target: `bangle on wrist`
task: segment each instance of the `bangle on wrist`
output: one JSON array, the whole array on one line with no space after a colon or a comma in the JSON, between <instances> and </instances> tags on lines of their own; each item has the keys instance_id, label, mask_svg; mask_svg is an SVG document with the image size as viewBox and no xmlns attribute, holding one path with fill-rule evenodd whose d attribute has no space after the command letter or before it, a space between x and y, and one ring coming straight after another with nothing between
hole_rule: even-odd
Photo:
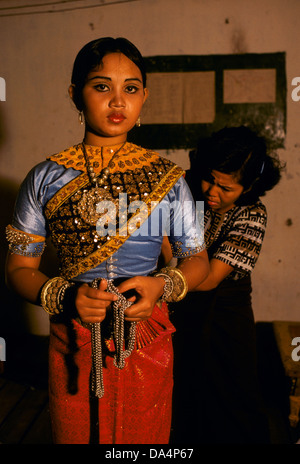
<instances>
[{"instance_id":1,"label":"bangle on wrist","mask_svg":"<svg viewBox=\"0 0 300 464\"><path fill-rule=\"evenodd\" d=\"M173 267L166 266L168 267L163 268L153 276L158 277L163 277L165 281L164 291L161 300L168 302L176 302L182 300L186 295L188 291L188 287L185 276L180 269Z\"/></svg>"},{"instance_id":2,"label":"bangle on wrist","mask_svg":"<svg viewBox=\"0 0 300 464\"><path fill-rule=\"evenodd\" d=\"M74 284L61 277L55 277L45 282L41 290L40 297L41 301L41 305L43 308L50 316L60 314L64 309L64 300L66 292L70 287L74 286Z\"/></svg>"},{"instance_id":3,"label":"bangle on wrist","mask_svg":"<svg viewBox=\"0 0 300 464\"><path fill-rule=\"evenodd\" d=\"M162 296L159 298L163 301L168 301L168 300L171 296L174 289L173 281L171 277L164 273L160 272L156 274L155 273L155 277L161 277L163 278L165 282Z\"/></svg>"}]
</instances>

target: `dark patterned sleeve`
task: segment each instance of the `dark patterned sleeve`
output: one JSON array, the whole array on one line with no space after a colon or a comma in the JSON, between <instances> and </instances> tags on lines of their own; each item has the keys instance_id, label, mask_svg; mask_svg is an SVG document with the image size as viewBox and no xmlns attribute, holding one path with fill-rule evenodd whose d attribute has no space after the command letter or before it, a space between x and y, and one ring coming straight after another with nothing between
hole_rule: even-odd
<instances>
[{"instance_id":1,"label":"dark patterned sleeve","mask_svg":"<svg viewBox=\"0 0 300 464\"><path fill-rule=\"evenodd\" d=\"M212 257L218 259L235 268L239 273L246 274L250 273L254 268L260 253L265 233L267 221L267 214L265 206L262 203L243 209L239 215L235 218L222 242Z\"/></svg>"}]
</instances>

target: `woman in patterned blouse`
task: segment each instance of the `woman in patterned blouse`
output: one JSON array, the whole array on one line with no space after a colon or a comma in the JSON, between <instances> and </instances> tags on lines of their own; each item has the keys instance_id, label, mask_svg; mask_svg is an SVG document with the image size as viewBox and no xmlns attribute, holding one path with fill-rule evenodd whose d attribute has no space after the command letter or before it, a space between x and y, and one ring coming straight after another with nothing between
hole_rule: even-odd
<instances>
[{"instance_id":1,"label":"woman in patterned blouse","mask_svg":"<svg viewBox=\"0 0 300 464\"><path fill-rule=\"evenodd\" d=\"M174 437L174 442L182 442L228 444L269 443L268 423L259 389L256 364L255 343L255 325L251 302L251 274L260 253L267 221L266 208L259 198L278 183L282 167L276 157L272 157L268 152L265 140L247 127L224 128L205 140L200 140L197 149L191 153L191 168L186 177L195 199L199 201L204 200L205 208L204 220L205 226L205 240L210 262L210 274L176 309L172 319L178 331L174 338L175 348ZM189 373L182 384L183 372Z\"/></svg>"}]
</instances>

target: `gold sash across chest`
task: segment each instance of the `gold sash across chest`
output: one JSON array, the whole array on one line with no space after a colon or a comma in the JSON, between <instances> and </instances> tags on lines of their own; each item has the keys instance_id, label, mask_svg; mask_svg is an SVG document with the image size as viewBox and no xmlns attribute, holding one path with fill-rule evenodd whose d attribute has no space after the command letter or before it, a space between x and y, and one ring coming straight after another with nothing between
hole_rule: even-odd
<instances>
[{"instance_id":1,"label":"gold sash across chest","mask_svg":"<svg viewBox=\"0 0 300 464\"><path fill-rule=\"evenodd\" d=\"M45 212L48 222L52 241L57 249L60 262L60 274L67 279L71 279L96 267L115 253L132 234L128 231L128 222L117 227L115 235L96 240L96 227L85 224L76 212L75 204L80 200L81 192L90 185L89 179L84 162L81 143L49 158L57 163L84 172L64 186L50 199L45 208ZM153 204L158 204L170 190L184 173L182 169L170 161L161 157L156 153L149 151L130 143L126 143L114 161L109 178L109 188L113 196L118 196L120 187L128 195L129 201L140 200L148 206L142 211L138 211L130 217L130 223L137 217L140 227L153 211ZM105 156L101 161L96 147L87 147L88 153L94 161L94 170L97 175L106 167L111 157L110 150L106 149Z\"/></svg>"}]
</instances>

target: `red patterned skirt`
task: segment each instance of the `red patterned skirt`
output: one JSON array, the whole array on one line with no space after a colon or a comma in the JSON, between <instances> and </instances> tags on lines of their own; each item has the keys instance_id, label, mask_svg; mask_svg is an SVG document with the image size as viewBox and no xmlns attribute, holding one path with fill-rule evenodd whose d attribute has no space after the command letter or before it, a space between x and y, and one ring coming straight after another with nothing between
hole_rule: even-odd
<instances>
[{"instance_id":1,"label":"red patterned skirt","mask_svg":"<svg viewBox=\"0 0 300 464\"><path fill-rule=\"evenodd\" d=\"M91 443L108 444L168 444L171 422L173 379L173 359L172 334L175 330L169 320L167 307L164 303L161 308L155 307L151 318L137 324L135 349L127 359L124 369L115 368L112 356L106 356L103 369L104 395L101 399L91 397L90 388L91 362L91 332L73 320L66 324L51 322L49 358L49 400L54 442L58 444L87 444ZM109 349L113 350L113 341L109 340Z\"/></svg>"}]
</instances>

